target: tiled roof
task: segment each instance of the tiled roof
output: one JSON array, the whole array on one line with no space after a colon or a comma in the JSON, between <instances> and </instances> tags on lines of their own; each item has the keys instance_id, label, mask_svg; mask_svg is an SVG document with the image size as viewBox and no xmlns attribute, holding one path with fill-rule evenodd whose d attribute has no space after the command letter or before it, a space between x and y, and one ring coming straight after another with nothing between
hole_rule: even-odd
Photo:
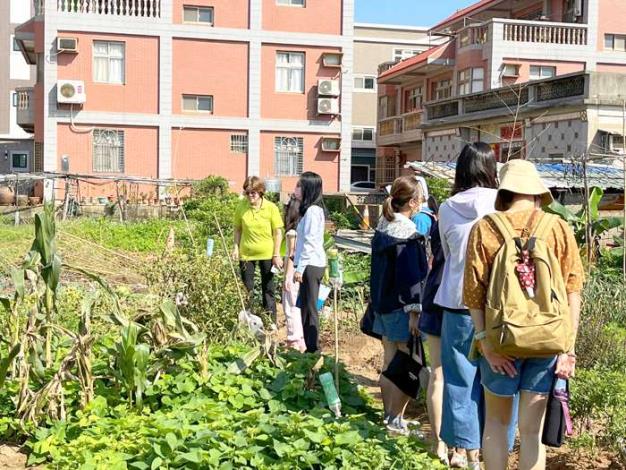
<instances>
[{"instance_id":1,"label":"tiled roof","mask_svg":"<svg viewBox=\"0 0 626 470\"><path fill-rule=\"evenodd\" d=\"M384 78L390 75L394 75L399 72L426 61L431 55L440 50L444 47L448 45L448 42L431 48L417 55L404 60L400 62L380 75L379 78L380 79Z\"/></svg>"},{"instance_id":2,"label":"tiled roof","mask_svg":"<svg viewBox=\"0 0 626 470\"><path fill-rule=\"evenodd\" d=\"M458 11L436 25L431 28L430 31L435 31L439 29L443 26L470 15L475 12L481 9L486 8L494 4L501 2L503 0L482 0Z\"/></svg>"},{"instance_id":3,"label":"tiled roof","mask_svg":"<svg viewBox=\"0 0 626 470\"><path fill-rule=\"evenodd\" d=\"M538 171L544 183L548 188L573 189L579 189L584 187L582 164L576 163L535 163ZM588 187L599 187L603 189L624 189L624 178L622 169L608 165L591 164L587 165ZM454 182L456 162L416 162L408 162L406 166L426 175L444 179Z\"/></svg>"}]
</instances>

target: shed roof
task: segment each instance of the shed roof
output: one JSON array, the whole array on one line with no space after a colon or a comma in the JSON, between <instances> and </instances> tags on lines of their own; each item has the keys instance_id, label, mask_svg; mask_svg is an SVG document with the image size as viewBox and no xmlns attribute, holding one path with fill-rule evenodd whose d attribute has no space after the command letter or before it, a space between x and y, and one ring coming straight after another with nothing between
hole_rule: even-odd
<instances>
[{"instance_id":1,"label":"shed roof","mask_svg":"<svg viewBox=\"0 0 626 470\"><path fill-rule=\"evenodd\" d=\"M535 162L538 171L545 185L553 189L580 189L584 187L582 163L556 162ZM624 189L624 175L622 169L608 165L588 164L587 169L588 183L589 187L599 187L603 189ZM427 176L446 179L450 182L454 181L456 162L423 162L416 161L407 163L407 167Z\"/></svg>"}]
</instances>

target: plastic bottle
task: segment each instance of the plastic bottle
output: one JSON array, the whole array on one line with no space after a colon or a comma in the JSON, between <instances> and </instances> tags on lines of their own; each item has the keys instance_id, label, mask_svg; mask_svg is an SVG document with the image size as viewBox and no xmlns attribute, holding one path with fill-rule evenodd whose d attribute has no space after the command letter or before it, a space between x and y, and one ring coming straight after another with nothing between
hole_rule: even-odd
<instances>
[{"instance_id":1,"label":"plastic bottle","mask_svg":"<svg viewBox=\"0 0 626 470\"><path fill-rule=\"evenodd\" d=\"M208 238L207 240L206 251L207 256L210 257L212 256L214 248L214 241L212 238Z\"/></svg>"},{"instance_id":2,"label":"plastic bottle","mask_svg":"<svg viewBox=\"0 0 626 470\"><path fill-rule=\"evenodd\" d=\"M334 413L337 418L341 417L341 402L336 389L335 386L332 374L329 372L325 372L327 373L320 374L319 379L324 391L327 403L330 409Z\"/></svg>"},{"instance_id":3,"label":"plastic bottle","mask_svg":"<svg viewBox=\"0 0 626 470\"><path fill-rule=\"evenodd\" d=\"M329 250L328 249L329 271L329 278L337 278L340 276L339 269L339 263L338 250L334 248Z\"/></svg>"}]
</instances>

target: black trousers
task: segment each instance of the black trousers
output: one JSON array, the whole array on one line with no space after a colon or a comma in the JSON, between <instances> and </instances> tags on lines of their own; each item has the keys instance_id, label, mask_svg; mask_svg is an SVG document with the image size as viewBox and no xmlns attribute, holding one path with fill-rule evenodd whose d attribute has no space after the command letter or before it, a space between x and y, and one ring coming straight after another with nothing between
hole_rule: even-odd
<instances>
[{"instance_id":1,"label":"black trousers","mask_svg":"<svg viewBox=\"0 0 626 470\"><path fill-rule=\"evenodd\" d=\"M252 305L252 298L254 290L256 265L258 265L261 273L261 283L263 306L265 310L271 313L273 322L276 322L277 315L275 297L274 275L271 271L272 265L272 260L261 260L257 261L240 261L240 265L241 277L249 295L249 305Z\"/></svg>"},{"instance_id":2,"label":"black trousers","mask_svg":"<svg viewBox=\"0 0 626 470\"><path fill-rule=\"evenodd\" d=\"M300 286L299 294L300 298L300 305L303 328L303 333L306 346L306 352L313 353L319 351L319 316L317 308L317 301L321 282L325 271L325 267L307 266L303 274L303 280Z\"/></svg>"}]
</instances>

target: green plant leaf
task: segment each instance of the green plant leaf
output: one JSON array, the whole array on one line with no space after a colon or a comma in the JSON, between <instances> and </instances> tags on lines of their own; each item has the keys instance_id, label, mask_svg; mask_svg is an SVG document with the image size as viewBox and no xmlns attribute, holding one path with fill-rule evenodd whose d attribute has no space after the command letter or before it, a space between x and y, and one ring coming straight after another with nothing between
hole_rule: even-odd
<instances>
[{"instance_id":1,"label":"green plant leaf","mask_svg":"<svg viewBox=\"0 0 626 470\"><path fill-rule=\"evenodd\" d=\"M0 388L1 390L6 379L7 374L9 367L11 363L19 353L21 348L21 344L15 344L7 356L7 357L0 359Z\"/></svg>"},{"instance_id":2,"label":"green plant leaf","mask_svg":"<svg viewBox=\"0 0 626 470\"><path fill-rule=\"evenodd\" d=\"M184 453L180 453L179 456L186 461L191 463L200 464L202 461L202 457L201 453L199 449L194 449L192 450Z\"/></svg>"},{"instance_id":3,"label":"green plant leaf","mask_svg":"<svg viewBox=\"0 0 626 470\"><path fill-rule=\"evenodd\" d=\"M159 468L160 468L163 463L163 460L160 458L162 457L157 457L152 461L151 466L151 470L155 470Z\"/></svg>"},{"instance_id":4,"label":"green plant leaf","mask_svg":"<svg viewBox=\"0 0 626 470\"><path fill-rule=\"evenodd\" d=\"M168 445L173 452L178 446L178 440L176 436L172 433L171 432L167 433L165 438Z\"/></svg>"}]
</instances>

